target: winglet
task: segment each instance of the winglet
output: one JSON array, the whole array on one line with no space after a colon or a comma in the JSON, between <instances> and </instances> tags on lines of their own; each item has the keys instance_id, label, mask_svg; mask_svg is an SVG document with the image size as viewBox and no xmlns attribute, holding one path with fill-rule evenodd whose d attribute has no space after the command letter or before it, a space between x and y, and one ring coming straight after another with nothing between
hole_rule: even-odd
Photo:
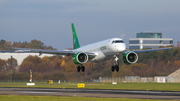
<instances>
[{"instance_id":1,"label":"winglet","mask_svg":"<svg viewBox=\"0 0 180 101\"><path fill-rule=\"evenodd\" d=\"M78 39L75 28L73 22L72 25L72 29L73 41L73 49L76 49L80 47Z\"/></svg>"}]
</instances>

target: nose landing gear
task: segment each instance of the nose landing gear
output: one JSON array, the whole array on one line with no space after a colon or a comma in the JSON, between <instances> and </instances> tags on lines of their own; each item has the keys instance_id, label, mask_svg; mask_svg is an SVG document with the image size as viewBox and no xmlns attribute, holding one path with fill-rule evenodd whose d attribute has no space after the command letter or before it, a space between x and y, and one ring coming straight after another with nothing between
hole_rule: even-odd
<instances>
[{"instance_id":1,"label":"nose landing gear","mask_svg":"<svg viewBox=\"0 0 180 101\"><path fill-rule=\"evenodd\" d=\"M114 72L116 70L118 73L119 69L119 65L118 61L119 59L116 55L115 60L114 66L111 67L111 71Z\"/></svg>"}]
</instances>

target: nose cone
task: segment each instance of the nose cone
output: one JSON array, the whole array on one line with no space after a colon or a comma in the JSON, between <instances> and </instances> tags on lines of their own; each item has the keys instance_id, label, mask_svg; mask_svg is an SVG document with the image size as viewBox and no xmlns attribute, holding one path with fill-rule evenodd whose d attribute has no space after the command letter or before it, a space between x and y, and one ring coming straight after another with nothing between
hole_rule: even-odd
<instances>
[{"instance_id":1,"label":"nose cone","mask_svg":"<svg viewBox=\"0 0 180 101\"><path fill-rule=\"evenodd\" d=\"M122 52L126 50L126 45L124 43L120 43L122 44L118 45L118 47L117 47L119 52Z\"/></svg>"}]
</instances>

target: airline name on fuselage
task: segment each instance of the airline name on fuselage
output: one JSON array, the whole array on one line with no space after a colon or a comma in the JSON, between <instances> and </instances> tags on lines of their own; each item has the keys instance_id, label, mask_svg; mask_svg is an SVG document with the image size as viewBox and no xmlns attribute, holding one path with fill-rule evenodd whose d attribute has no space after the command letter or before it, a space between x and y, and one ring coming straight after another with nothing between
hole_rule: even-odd
<instances>
[{"instance_id":1,"label":"airline name on fuselage","mask_svg":"<svg viewBox=\"0 0 180 101\"><path fill-rule=\"evenodd\" d=\"M103 46L101 47L100 48L101 51L106 50L106 46Z\"/></svg>"}]
</instances>

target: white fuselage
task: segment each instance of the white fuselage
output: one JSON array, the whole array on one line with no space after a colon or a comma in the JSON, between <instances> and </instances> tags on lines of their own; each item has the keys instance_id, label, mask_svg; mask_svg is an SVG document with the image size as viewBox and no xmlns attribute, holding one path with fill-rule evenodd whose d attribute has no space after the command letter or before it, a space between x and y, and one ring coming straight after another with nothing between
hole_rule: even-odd
<instances>
[{"instance_id":1,"label":"white fuselage","mask_svg":"<svg viewBox=\"0 0 180 101\"><path fill-rule=\"evenodd\" d=\"M88 61L95 62L101 62L106 61L113 57L114 55L118 55L124 52L125 52L126 48L126 46L122 39L118 38L111 38L113 39L109 39L102 41L98 42L84 46L83 46L79 48L74 50L76 53L76 51L79 52L79 51L84 52L94 53L96 56Z\"/></svg>"}]
</instances>

